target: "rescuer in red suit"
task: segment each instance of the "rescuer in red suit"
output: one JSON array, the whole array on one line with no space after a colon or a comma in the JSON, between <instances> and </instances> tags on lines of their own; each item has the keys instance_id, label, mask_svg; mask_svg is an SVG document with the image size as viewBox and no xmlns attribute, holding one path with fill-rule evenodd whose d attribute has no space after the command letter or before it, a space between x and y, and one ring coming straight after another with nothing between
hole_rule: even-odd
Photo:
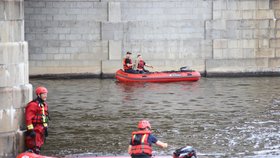
<instances>
[{"instance_id":1,"label":"rescuer in red suit","mask_svg":"<svg viewBox=\"0 0 280 158\"><path fill-rule=\"evenodd\" d=\"M132 132L132 135L131 140L128 149L128 153L130 154L132 158L151 158L152 154L152 144L155 144L163 148L167 148L168 144L160 141L152 134L151 130L151 126L148 120L140 120L138 124L138 131Z\"/></svg>"},{"instance_id":2,"label":"rescuer in red suit","mask_svg":"<svg viewBox=\"0 0 280 158\"><path fill-rule=\"evenodd\" d=\"M137 73L137 71L133 69L133 65L135 64L132 63L131 54L133 53L129 52L128 52L127 51L126 56L123 60L123 68L125 72L130 73Z\"/></svg>"},{"instance_id":3,"label":"rescuer in red suit","mask_svg":"<svg viewBox=\"0 0 280 158\"><path fill-rule=\"evenodd\" d=\"M137 67L137 70L140 74L150 72L144 68L146 67L144 66L152 68L154 67L150 65L147 65L145 61L143 59L140 53L139 55L138 53L136 62L137 64L136 63Z\"/></svg>"},{"instance_id":4,"label":"rescuer in red suit","mask_svg":"<svg viewBox=\"0 0 280 158\"><path fill-rule=\"evenodd\" d=\"M48 119L49 121L48 112L48 106L46 102L48 90L44 87L37 87L35 91L37 98L28 103L25 109L25 116L27 129L25 142L29 152L33 152L37 154L39 154L41 149L41 147L44 143L45 140L48 135Z\"/></svg>"}]
</instances>

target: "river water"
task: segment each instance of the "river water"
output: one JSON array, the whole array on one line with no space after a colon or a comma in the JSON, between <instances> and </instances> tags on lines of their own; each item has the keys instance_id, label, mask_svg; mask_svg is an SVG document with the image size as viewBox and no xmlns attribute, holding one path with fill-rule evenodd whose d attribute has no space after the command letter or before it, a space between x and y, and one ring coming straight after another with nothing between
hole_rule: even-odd
<instances>
[{"instance_id":1,"label":"river water","mask_svg":"<svg viewBox=\"0 0 280 158\"><path fill-rule=\"evenodd\" d=\"M49 89L48 100L51 119L48 139L42 150L44 155L63 156L76 154L82 156L100 156L109 155L128 156L127 148L132 130L136 130L137 122L143 118L148 119L152 126L154 135L160 140L169 144L167 149L154 148L154 155L171 155L175 149L188 145L193 146L202 157L280 157L280 77L270 78L259 77L255 78L203 78L197 82L157 83L126 84L117 82L113 79L106 79L48 80L30 79L32 86L44 85Z\"/></svg>"}]
</instances>

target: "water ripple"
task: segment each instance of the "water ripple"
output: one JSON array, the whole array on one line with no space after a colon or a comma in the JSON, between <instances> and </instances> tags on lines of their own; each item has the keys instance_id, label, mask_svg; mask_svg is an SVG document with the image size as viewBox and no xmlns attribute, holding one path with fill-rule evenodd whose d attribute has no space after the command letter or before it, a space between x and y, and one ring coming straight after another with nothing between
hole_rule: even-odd
<instances>
[{"instance_id":1,"label":"water ripple","mask_svg":"<svg viewBox=\"0 0 280 158\"><path fill-rule=\"evenodd\" d=\"M122 84L110 79L106 80L93 79L75 80L30 80L34 87L43 83L49 90L48 100L51 118L48 141L43 147L42 154L60 156L77 154L102 156L107 155L127 155L127 148L132 130L136 130L136 123L143 118L150 120L155 135L161 140L169 143L170 148L163 150L155 147L155 155L170 155L174 150L187 144L195 147L201 156L212 157L279 157L280 153L280 125L280 103L279 99L280 87L280 78L273 78L206 78L194 83L178 83L156 84L151 83L137 84Z\"/></svg>"}]
</instances>

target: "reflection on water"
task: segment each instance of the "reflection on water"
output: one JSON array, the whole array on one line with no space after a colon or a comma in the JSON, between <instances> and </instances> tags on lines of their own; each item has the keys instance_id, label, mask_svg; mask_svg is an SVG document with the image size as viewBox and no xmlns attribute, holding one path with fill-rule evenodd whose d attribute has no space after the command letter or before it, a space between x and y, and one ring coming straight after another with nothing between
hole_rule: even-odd
<instances>
[{"instance_id":1,"label":"reflection on water","mask_svg":"<svg viewBox=\"0 0 280 158\"><path fill-rule=\"evenodd\" d=\"M130 84L119 83L114 80L85 79L77 80L31 80L32 86L44 85L49 89L48 102L50 106L51 121L48 140L43 148L43 154L50 155L88 154L95 155L126 155L127 147L130 137L131 131L135 130L137 122L143 118L150 120L154 133L160 140L168 142L170 147L164 150L154 147L155 155L171 155L175 149L186 145L194 146L200 155L205 155L209 157L263 157L269 155L274 158L280 155L280 95L280 78L202 78L199 82L161 83L152 83Z\"/></svg>"}]
</instances>

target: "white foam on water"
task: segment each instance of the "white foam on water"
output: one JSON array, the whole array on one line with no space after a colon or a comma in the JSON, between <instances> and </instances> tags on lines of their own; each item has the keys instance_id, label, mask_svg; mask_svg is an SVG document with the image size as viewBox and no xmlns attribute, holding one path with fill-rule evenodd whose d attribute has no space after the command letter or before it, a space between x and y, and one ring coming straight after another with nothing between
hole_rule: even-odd
<instances>
[{"instance_id":1,"label":"white foam on water","mask_svg":"<svg viewBox=\"0 0 280 158\"><path fill-rule=\"evenodd\" d=\"M216 156L214 157L218 156L221 157L222 156L223 157L227 155L224 153L218 153L212 152L214 153L197 153L198 156Z\"/></svg>"},{"instance_id":2,"label":"white foam on water","mask_svg":"<svg viewBox=\"0 0 280 158\"><path fill-rule=\"evenodd\" d=\"M262 124L273 123L277 123L277 121L270 120L268 121L264 121L252 122L250 123L257 124Z\"/></svg>"},{"instance_id":3,"label":"white foam on water","mask_svg":"<svg viewBox=\"0 0 280 158\"><path fill-rule=\"evenodd\" d=\"M229 146L235 146L237 143L235 140L231 139L229 141Z\"/></svg>"},{"instance_id":4,"label":"white foam on water","mask_svg":"<svg viewBox=\"0 0 280 158\"><path fill-rule=\"evenodd\" d=\"M270 149L268 150L254 151L253 153L257 155L265 155L276 156L280 157L280 153L279 149Z\"/></svg>"}]
</instances>

